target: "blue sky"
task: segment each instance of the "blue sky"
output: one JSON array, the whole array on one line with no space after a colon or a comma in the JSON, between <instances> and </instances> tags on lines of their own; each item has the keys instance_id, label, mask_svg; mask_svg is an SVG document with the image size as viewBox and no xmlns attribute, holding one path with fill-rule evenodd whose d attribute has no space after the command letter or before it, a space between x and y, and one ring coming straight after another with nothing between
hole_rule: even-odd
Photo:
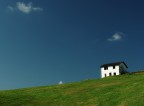
<instances>
[{"instance_id":1,"label":"blue sky","mask_svg":"<svg viewBox=\"0 0 144 106\"><path fill-rule=\"evenodd\" d=\"M143 47L144 43L143 41L144 37L144 13L143 15L144 5L143 7L144 2L139 0L136 1L134 0L129 1L127 0L84 0L15 0L4 0L0 2L0 58L0 89L11 89L27 87L47 85L56 84L61 81L64 83L79 81L91 78L91 79L100 77L100 65L106 63L120 61L125 61L129 67L130 72L144 69L144 56L143 58L144 51Z\"/></svg>"}]
</instances>

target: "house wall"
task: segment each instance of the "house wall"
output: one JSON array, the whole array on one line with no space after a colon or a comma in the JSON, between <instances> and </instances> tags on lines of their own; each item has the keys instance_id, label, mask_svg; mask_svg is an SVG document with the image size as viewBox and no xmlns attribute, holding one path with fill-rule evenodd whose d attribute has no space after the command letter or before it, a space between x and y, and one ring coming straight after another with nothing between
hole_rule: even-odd
<instances>
[{"instance_id":1,"label":"house wall","mask_svg":"<svg viewBox=\"0 0 144 106\"><path fill-rule=\"evenodd\" d=\"M117 65L116 65L114 70L113 67L114 66L109 66L107 70L104 70L104 67L101 68L101 78L104 78L105 76L106 73L106 77L110 75L108 74L111 73L111 77L112 75L113 77L115 72L117 76L118 75L120 74L119 70L119 66Z\"/></svg>"},{"instance_id":2,"label":"house wall","mask_svg":"<svg viewBox=\"0 0 144 106\"><path fill-rule=\"evenodd\" d=\"M128 70L124 64L122 62L120 65L120 73L123 74L128 72Z\"/></svg>"}]
</instances>

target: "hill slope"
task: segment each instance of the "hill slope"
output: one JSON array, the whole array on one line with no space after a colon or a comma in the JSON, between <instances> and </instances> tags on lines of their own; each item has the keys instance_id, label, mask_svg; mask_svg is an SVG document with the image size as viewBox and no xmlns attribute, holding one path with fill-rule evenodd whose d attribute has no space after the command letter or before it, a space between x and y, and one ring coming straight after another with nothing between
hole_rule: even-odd
<instances>
[{"instance_id":1,"label":"hill slope","mask_svg":"<svg viewBox=\"0 0 144 106\"><path fill-rule=\"evenodd\" d=\"M5 91L0 91L0 106L142 106L144 103L144 72L140 73L138 73L130 75L124 75L112 77L104 78L105 79L90 80L73 83L60 85L49 86L41 87L29 88L13 90Z\"/></svg>"}]
</instances>

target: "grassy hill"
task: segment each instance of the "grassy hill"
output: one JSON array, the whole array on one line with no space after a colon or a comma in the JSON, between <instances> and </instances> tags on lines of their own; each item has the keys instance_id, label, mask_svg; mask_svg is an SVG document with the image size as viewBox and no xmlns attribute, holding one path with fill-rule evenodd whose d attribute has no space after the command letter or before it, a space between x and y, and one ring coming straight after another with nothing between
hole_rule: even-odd
<instances>
[{"instance_id":1,"label":"grassy hill","mask_svg":"<svg viewBox=\"0 0 144 106\"><path fill-rule=\"evenodd\" d=\"M104 79L88 80L79 82L60 85L47 86L30 88L21 89L4 91L0 91L0 106L143 106L144 104L144 72L139 72L141 73L136 73L129 75L124 75L111 77L103 78Z\"/></svg>"}]
</instances>

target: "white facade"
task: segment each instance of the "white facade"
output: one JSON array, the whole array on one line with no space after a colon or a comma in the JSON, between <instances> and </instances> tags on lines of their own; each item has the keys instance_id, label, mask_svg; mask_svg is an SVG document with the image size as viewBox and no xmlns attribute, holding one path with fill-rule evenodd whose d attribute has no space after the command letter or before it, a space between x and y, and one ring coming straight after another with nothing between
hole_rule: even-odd
<instances>
[{"instance_id":1,"label":"white facade","mask_svg":"<svg viewBox=\"0 0 144 106\"><path fill-rule=\"evenodd\" d=\"M101 78L102 78L110 76L121 75L119 74L127 73L127 67L122 63L118 65L108 66L101 67Z\"/></svg>"}]
</instances>

